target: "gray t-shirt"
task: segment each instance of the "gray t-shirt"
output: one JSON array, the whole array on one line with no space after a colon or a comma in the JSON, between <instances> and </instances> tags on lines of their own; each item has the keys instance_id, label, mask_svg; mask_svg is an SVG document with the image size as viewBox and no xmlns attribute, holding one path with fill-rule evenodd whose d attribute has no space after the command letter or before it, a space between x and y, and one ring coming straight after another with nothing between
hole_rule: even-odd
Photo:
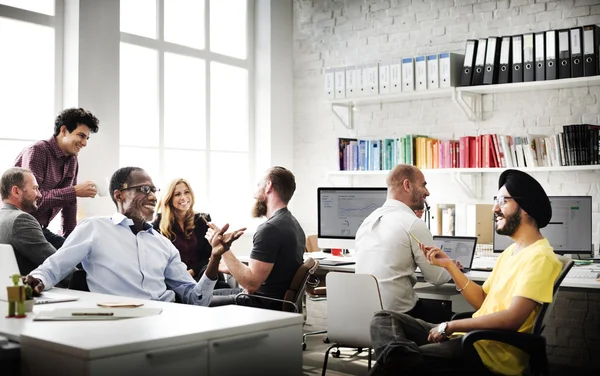
<instances>
[{"instance_id":1,"label":"gray t-shirt","mask_svg":"<svg viewBox=\"0 0 600 376\"><path fill-rule=\"evenodd\" d=\"M272 217L258 227L253 239L253 247L250 258L264 262L274 264L272 271L259 289L257 293L273 298L282 299L300 265L303 263L303 256L306 240L305 234L298 222L287 208L282 208L274 213Z\"/></svg>"}]
</instances>

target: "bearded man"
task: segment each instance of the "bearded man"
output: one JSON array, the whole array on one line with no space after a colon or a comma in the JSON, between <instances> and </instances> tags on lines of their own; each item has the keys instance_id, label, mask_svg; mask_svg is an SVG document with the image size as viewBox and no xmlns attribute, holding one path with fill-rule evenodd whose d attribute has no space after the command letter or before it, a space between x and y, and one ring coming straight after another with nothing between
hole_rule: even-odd
<instances>
[{"instance_id":1,"label":"bearded man","mask_svg":"<svg viewBox=\"0 0 600 376\"><path fill-rule=\"evenodd\" d=\"M297 220L287 208L296 188L295 178L291 171L277 165L269 169L259 184L255 196L256 202L253 209L253 217L258 218L266 217L268 219L258 227L253 238L253 246L248 266L243 263L230 251L223 254L223 261L228 270L220 269L230 273L240 285L249 295L237 296L214 296L210 306L233 304L280 310L281 303L259 298L261 296L269 298L282 299L296 272L303 262L303 257L306 241L305 234ZM207 234L209 240L218 229L212 223Z\"/></svg>"}]
</instances>

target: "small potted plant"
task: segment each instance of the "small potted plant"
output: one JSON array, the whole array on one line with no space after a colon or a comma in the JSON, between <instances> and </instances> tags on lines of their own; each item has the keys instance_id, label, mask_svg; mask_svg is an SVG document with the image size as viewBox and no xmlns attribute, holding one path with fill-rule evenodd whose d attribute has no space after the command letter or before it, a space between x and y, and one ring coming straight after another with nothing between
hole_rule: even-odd
<instances>
[{"instance_id":1,"label":"small potted plant","mask_svg":"<svg viewBox=\"0 0 600 376\"><path fill-rule=\"evenodd\" d=\"M33 294L33 290L31 286L27 284L25 284L25 299L26 297L25 304L25 312L31 312L33 311L34 303Z\"/></svg>"}]
</instances>

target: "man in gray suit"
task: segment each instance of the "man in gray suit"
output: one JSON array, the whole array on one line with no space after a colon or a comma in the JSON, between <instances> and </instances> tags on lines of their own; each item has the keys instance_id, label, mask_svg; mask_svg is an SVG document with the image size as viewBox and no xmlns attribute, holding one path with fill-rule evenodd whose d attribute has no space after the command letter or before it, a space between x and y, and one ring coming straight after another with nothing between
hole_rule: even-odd
<instances>
[{"instance_id":1,"label":"man in gray suit","mask_svg":"<svg viewBox=\"0 0 600 376\"><path fill-rule=\"evenodd\" d=\"M37 201L41 196L36 179L30 170L18 167L14 167L5 171L0 180L0 193L3 203L0 209L0 243L11 245L14 249L21 275L27 275L45 261L48 257L57 251L45 238L39 223L31 214L37 210Z\"/></svg>"}]
</instances>

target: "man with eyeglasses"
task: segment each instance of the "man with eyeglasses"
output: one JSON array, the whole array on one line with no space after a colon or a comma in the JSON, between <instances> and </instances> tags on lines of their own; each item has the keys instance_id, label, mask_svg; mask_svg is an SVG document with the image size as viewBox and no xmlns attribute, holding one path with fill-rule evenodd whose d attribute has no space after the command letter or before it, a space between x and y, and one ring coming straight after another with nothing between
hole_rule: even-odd
<instances>
[{"instance_id":1,"label":"man with eyeglasses","mask_svg":"<svg viewBox=\"0 0 600 376\"><path fill-rule=\"evenodd\" d=\"M157 198L155 194L158 190L154 185L151 178L143 169L135 167L125 167L116 171L111 178L110 187L112 198L118 210L112 217L97 217L87 218L80 222L61 249L24 279L40 292L55 285L80 261L87 274L87 283L90 291L127 297L166 301L175 301L176 297L183 303L208 306L212 298L212 292L217 279L218 267L222 254L228 250L232 243L243 234L244 228L228 234L220 246L214 247L205 272L197 284L187 271L186 265L181 261L179 252L168 239L156 232L148 222L153 219ZM226 224L215 237L223 236L228 227Z\"/></svg>"},{"instance_id":2,"label":"man with eyeglasses","mask_svg":"<svg viewBox=\"0 0 600 376\"><path fill-rule=\"evenodd\" d=\"M370 375L403 375L426 374L444 371L478 374L491 371L495 374L512 375L522 374L528 362L528 356L517 348L494 341L481 341L474 344L479 356L477 369L466 369L463 363L462 336L466 332L481 329L492 329L531 332L536 318L543 304L552 302L554 283L563 266L554 253L553 248L539 230L548 224L553 214L549 199L541 185L531 176L519 170L506 170L500 176L499 189L493 210L498 234L509 236L515 242L502 253L489 277L482 286L470 281L440 248L421 246L423 253L431 264L445 268L453 279L457 289L476 310L471 318L435 324L415 319L407 315L386 311L377 312L371 323L371 337L378 360Z\"/></svg>"}]
</instances>

